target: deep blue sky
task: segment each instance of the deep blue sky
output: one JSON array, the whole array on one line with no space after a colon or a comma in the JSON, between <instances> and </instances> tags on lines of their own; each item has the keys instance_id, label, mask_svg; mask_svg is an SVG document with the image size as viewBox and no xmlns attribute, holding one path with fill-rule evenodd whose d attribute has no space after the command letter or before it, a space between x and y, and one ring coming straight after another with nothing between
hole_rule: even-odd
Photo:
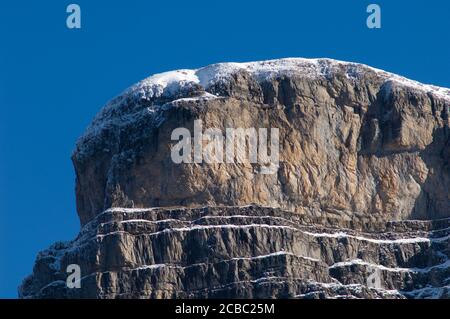
<instances>
[{"instance_id":1,"label":"deep blue sky","mask_svg":"<svg viewBox=\"0 0 450 319\"><path fill-rule=\"evenodd\" d=\"M383 1L376 0L332 1L262 1L140 1L136 0L118 1L79 0L67 1L24 1L2 0L0 4L0 297L16 297L18 283L31 272L36 253L58 240L69 240L76 236L79 226L75 208L74 177L70 156L76 140L102 105L130 85L153 73L180 68L195 68L216 62L231 61L246 61L287 57L327 57L364 63L428 83L450 87L450 2L442 0L413 1L409 0ZM366 26L366 5L377 2L382 7L382 29L370 31ZM82 8L82 30L66 29L66 5L77 2Z\"/></svg>"}]
</instances>

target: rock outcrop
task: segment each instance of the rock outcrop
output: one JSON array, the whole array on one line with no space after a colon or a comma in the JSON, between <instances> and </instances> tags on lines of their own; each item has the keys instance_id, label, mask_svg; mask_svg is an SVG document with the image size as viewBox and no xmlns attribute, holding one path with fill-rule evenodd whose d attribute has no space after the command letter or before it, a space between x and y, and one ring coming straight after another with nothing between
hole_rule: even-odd
<instances>
[{"instance_id":1,"label":"rock outcrop","mask_svg":"<svg viewBox=\"0 0 450 319\"><path fill-rule=\"evenodd\" d=\"M94 298L247 298L432 298L449 297L450 149L450 90L418 83L368 66L325 59L284 59L263 62L218 64L195 70L181 70L154 75L132 87L104 107L78 142L72 158L76 173L77 208L82 226L78 239L67 243L58 243L39 254L33 273L20 287L20 297L49 298L55 297ZM177 163L171 157L175 143L172 134L179 127L194 133L196 121L201 121L204 130L211 128L224 133L230 128L279 130L279 160L275 169L268 174L261 173L265 166L259 162ZM83 275L80 289L66 288L66 267L70 264L79 264Z\"/></svg>"},{"instance_id":2,"label":"rock outcrop","mask_svg":"<svg viewBox=\"0 0 450 319\"><path fill-rule=\"evenodd\" d=\"M38 256L33 275L25 280L21 289L21 297L48 298L217 298L365 298L450 297L448 282L450 275L450 219L430 221L407 221L369 225L353 223L342 225L339 219L311 218L269 207L247 206L243 207L218 207L165 209L161 208L139 209L110 208L84 226L77 239L68 243L56 243ZM66 285L66 267L71 264L78 264L82 270L81 289L69 289Z\"/></svg>"}]
</instances>

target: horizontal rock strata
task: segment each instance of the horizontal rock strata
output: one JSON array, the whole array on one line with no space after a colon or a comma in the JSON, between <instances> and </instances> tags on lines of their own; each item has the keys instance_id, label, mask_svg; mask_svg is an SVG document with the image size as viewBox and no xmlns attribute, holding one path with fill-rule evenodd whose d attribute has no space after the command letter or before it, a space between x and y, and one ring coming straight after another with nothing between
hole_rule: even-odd
<instances>
[{"instance_id":1,"label":"horizontal rock strata","mask_svg":"<svg viewBox=\"0 0 450 319\"><path fill-rule=\"evenodd\" d=\"M21 297L48 298L58 297L79 298L346 298L436 298L450 297L449 283L450 273L449 251L450 219L430 221L412 221L388 223L379 226L380 231L365 230L363 224L360 231L343 228L337 221L320 222L278 209L256 206L230 207L126 209L116 208L105 211L83 227L78 238L71 242L57 243L38 256L33 275L25 280L21 290ZM66 266L74 263L80 265L82 272L81 289L66 288ZM371 284L369 277L375 273L379 282Z\"/></svg>"}]
</instances>

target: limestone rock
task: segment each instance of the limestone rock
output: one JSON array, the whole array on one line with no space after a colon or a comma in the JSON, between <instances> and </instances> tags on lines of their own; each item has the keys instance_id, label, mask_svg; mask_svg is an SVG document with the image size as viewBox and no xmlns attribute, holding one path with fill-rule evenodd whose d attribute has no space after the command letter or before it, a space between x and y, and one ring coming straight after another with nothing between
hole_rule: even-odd
<instances>
[{"instance_id":1,"label":"limestone rock","mask_svg":"<svg viewBox=\"0 0 450 319\"><path fill-rule=\"evenodd\" d=\"M155 75L131 87L103 108L77 143L72 159L75 167L77 208L82 226L79 236L71 242L57 243L38 255L32 276L25 279L19 290L20 297L27 298L449 298L450 172L450 90L420 83L363 65L324 59L283 59L263 62L216 64L196 70L181 70ZM212 127L223 133L229 128L279 129L279 165L272 174L262 174L262 163L175 163L170 156L173 148L172 132L177 128L186 128L191 133L200 119L204 130ZM68 289L66 267L71 264L79 264L82 274L80 289Z\"/></svg>"},{"instance_id":2,"label":"limestone rock","mask_svg":"<svg viewBox=\"0 0 450 319\"><path fill-rule=\"evenodd\" d=\"M34 274L26 279L20 289L20 295L24 298L249 298L449 298L448 282L450 271L450 220L393 222L367 226L354 221L342 225L340 219L306 217L274 208L250 205L242 207L166 208L137 209L111 208L98 215L83 227L79 235L74 241L56 244L39 254L34 269ZM66 285L66 266L76 263L82 270L81 289L69 289Z\"/></svg>"},{"instance_id":3,"label":"limestone rock","mask_svg":"<svg viewBox=\"0 0 450 319\"><path fill-rule=\"evenodd\" d=\"M356 213L371 220L393 220L438 218L450 216L449 188L450 184L448 146L450 142L449 123L450 90L420 84L364 65L326 60L286 59L242 64L218 64L195 70L181 70L154 76L134 86L105 106L79 141L73 155L76 174L77 204L80 221L84 224L106 209L113 207L130 207L228 205L244 205L252 203L282 208L300 214L312 209L321 214L331 211L346 214ZM204 128L216 128L224 132L229 128L279 128L280 161L278 173L269 175L258 174L256 165L222 164L175 164L171 159L171 133L175 128L186 127L192 132L194 120L201 120Z\"/></svg>"}]
</instances>

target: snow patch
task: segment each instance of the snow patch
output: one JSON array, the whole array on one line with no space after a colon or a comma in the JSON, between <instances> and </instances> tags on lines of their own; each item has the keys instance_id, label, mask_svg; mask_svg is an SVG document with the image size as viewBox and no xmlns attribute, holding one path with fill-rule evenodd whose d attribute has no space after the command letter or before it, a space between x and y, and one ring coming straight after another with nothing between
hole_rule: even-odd
<instances>
[{"instance_id":1,"label":"snow patch","mask_svg":"<svg viewBox=\"0 0 450 319\"><path fill-rule=\"evenodd\" d=\"M196 70L182 69L180 70L170 71L154 75L141 81L127 90L124 94L131 94L142 99L149 99L165 95L169 96L170 95L175 94L184 88L190 83L199 83L199 80L196 74Z\"/></svg>"},{"instance_id":2,"label":"snow patch","mask_svg":"<svg viewBox=\"0 0 450 319\"><path fill-rule=\"evenodd\" d=\"M441 242L445 241L449 239L450 235L448 235L441 237L434 238L416 237L411 238L391 239L377 239L351 235L344 232L328 233L317 233L309 232L305 231L304 233L311 236L316 237L337 238L335 239L346 238L350 238L362 241L365 241L378 244L409 244L422 243Z\"/></svg>"},{"instance_id":3,"label":"snow patch","mask_svg":"<svg viewBox=\"0 0 450 319\"><path fill-rule=\"evenodd\" d=\"M356 259L348 261L340 262L334 264L329 267L330 269L334 268L347 267L355 265L360 265L375 268L386 271L393 272L404 272L423 273L427 273L433 270L438 269L445 269L450 267L450 260L440 264L428 267L422 268L403 268L397 267L393 268L367 262L360 259Z\"/></svg>"},{"instance_id":4,"label":"snow patch","mask_svg":"<svg viewBox=\"0 0 450 319\"><path fill-rule=\"evenodd\" d=\"M423 288L410 291L400 291L400 293L406 296L411 297L417 299L439 299L444 297L444 296L448 297L450 294L450 285L439 287L434 287L430 286Z\"/></svg>"}]
</instances>

